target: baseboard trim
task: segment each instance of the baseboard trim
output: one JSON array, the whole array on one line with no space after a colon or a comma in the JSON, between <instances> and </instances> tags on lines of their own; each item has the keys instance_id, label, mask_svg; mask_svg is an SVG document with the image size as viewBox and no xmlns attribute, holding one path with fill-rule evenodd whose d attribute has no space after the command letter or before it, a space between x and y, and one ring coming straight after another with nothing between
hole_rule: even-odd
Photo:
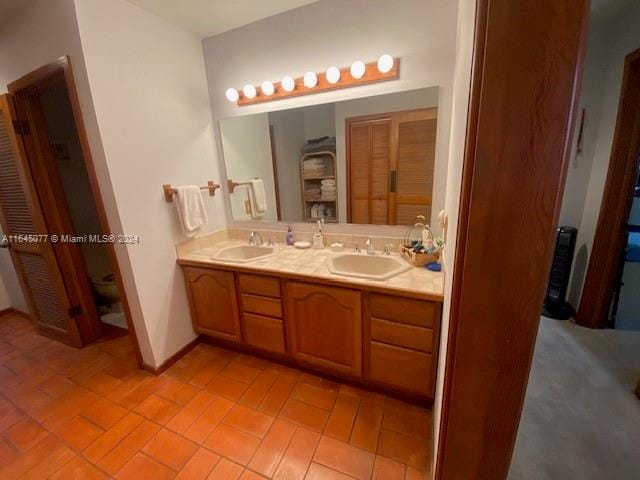
<instances>
[{"instance_id":1,"label":"baseboard trim","mask_svg":"<svg viewBox=\"0 0 640 480\"><path fill-rule=\"evenodd\" d=\"M0 310L0 316L3 316L11 314L25 317L29 319L31 319L31 315L18 309L11 307Z\"/></svg>"},{"instance_id":2,"label":"baseboard trim","mask_svg":"<svg viewBox=\"0 0 640 480\"><path fill-rule=\"evenodd\" d=\"M145 363L142 364L142 368L147 371L155 375L159 375L163 373L172 366L183 357L196 347L196 345L200 343L202 337L198 336L189 343L183 347L157 367L152 366Z\"/></svg>"}]
</instances>

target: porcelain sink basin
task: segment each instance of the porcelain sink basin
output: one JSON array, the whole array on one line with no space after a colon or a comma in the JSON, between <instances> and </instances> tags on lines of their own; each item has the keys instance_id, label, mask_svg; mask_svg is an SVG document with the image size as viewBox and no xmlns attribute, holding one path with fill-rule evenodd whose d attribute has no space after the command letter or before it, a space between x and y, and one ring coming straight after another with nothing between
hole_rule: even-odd
<instances>
[{"instance_id":1,"label":"porcelain sink basin","mask_svg":"<svg viewBox=\"0 0 640 480\"><path fill-rule=\"evenodd\" d=\"M342 254L326 259L327 267L330 272L334 274L376 280L385 280L411 269L412 267L399 258L394 256L389 256L358 254Z\"/></svg>"},{"instance_id":2,"label":"porcelain sink basin","mask_svg":"<svg viewBox=\"0 0 640 480\"><path fill-rule=\"evenodd\" d=\"M245 263L260 260L276 254L276 250L274 246L237 245L238 246L227 247L211 257L214 260L225 261L239 263Z\"/></svg>"}]
</instances>

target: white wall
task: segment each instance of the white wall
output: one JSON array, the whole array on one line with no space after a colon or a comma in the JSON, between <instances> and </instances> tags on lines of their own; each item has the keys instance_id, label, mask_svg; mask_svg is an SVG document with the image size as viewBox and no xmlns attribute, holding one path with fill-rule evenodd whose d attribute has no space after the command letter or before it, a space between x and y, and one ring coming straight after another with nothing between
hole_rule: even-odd
<instances>
[{"instance_id":1,"label":"white wall","mask_svg":"<svg viewBox=\"0 0 640 480\"><path fill-rule=\"evenodd\" d=\"M339 212L339 221L346 222L347 214L346 181L346 157L345 124L346 118L377 113L383 113L421 108L437 107L439 102L439 87L432 87L427 89L422 89L339 102L335 104L336 145L337 155L338 182L340 186L338 190ZM437 222L438 214L444 207L444 198L446 189L448 152L450 126L442 124L438 118L435 156L432 214L430 221L435 234L440 234L440 228Z\"/></svg>"},{"instance_id":2,"label":"white wall","mask_svg":"<svg viewBox=\"0 0 640 480\"><path fill-rule=\"evenodd\" d=\"M141 235L141 244L126 246L131 265L131 279L135 282L144 322L140 327L148 338L151 352L146 352L145 360L155 366L161 363L195 337L191 324L183 277L176 263L174 244L184 238L179 228L175 206L164 201L161 187L162 183L204 185L207 180L220 181L219 168L214 161L211 122L201 45L197 38L123 0L76 0L77 17L90 87L100 130L108 172L124 233ZM220 192L214 197L204 196L210 222L208 230L225 227L225 214Z\"/></svg>"},{"instance_id":3,"label":"white wall","mask_svg":"<svg viewBox=\"0 0 640 480\"><path fill-rule=\"evenodd\" d=\"M443 126L443 136L447 138L451 112L452 88L456 33L457 2L436 0L352 0L348 2L337 0L322 0L310 5L267 18L232 31L208 38L203 41L211 103L216 129L217 119L238 115L324 103L433 86L440 86L439 125ZM258 84L267 79L275 81L287 74L298 76L309 70L322 71L331 65L346 66L358 58L368 61L376 60L383 52L401 57L400 80L392 81L243 107L238 107L226 100L224 93L228 87L238 88L248 83ZM304 230L303 225L297 225L295 229ZM371 227L366 226L367 232L373 234Z\"/></svg>"},{"instance_id":4,"label":"white wall","mask_svg":"<svg viewBox=\"0 0 640 480\"><path fill-rule=\"evenodd\" d=\"M625 55L640 47L640 2L631 2L626 8L613 17L593 18L588 43L587 58L580 102L587 110L587 128L585 132L584 153L576 158L574 154L568 174L560 220L561 225L567 224L579 227L571 281L569 289L568 300L575 308L579 303L600 209L606 176L608 169L618 107Z\"/></svg>"},{"instance_id":5,"label":"white wall","mask_svg":"<svg viewBox=\"0 0 640 480\"><path fill-rule=\"evenodd\" d=\"M6 84L64 55L70 56L84 122L109 223L113 233L140 234L143 244L132 246L116 245L115 248L144 362L154 367L193 338L182 278L175 265L174 243L182 238L177 229L173 207L162 200L161 183L202 183L209 178L217 180L217 167L213 160L210 118L200 41L121 0L102 2L95 0L27 0L14 10L11 18L3 19L0 35L0 86L4 90ZM0 252L0 267L13 307L27 311L15 273L7 255ZM224 208L219 197L207 200L213 228L224 225ZM91 68L85 66L85 58L91 60ZM109 144L103 149L103 139Z\"/></svg>"},{"instance_id":6,"label":"white wall","mask_svg":"<svg viewBox=\"0 0 640 480\"><path fill-rule=\"evenodd\" d=\"M0 275L0 310L8 309L12 307L12 301L5 285L2 277Z\"/></svg>"},{"instance_id":7,"label":"white wall","mask_svg":"<svg viewBox=\"0 0 640 480\"><path fill-rule=\"evenodd\" d=\"M436 457L439 439L442 401L450 315L453 279L454 256L456 245L463 163L472 65L476 0L460 0L459 4L455 66L453 85L453 99L450 142L449 148L445 210L448 216L448 228L445 249L443 253L443 263L447 274L445 278L444 298L438 360L438 368L433 413L434 445L432 466L436 464Z\"/></svg>"},{"instance_id":8,"label":"white wall","mask_svg":"<svg viewBox=\"0 0 640 480\"><path fill-rule=\"evenodd\" d=\"M306 140L319 138L326 136L335 136L336 129L335 122L335 111L334 104L330 103L329 104L319 105L312 108L303 109L304 119Z\"/></svg>"},{"instance_id":9,"label":"white wall","mask_svg":"<svg viewBox=\"0 0 640 480\"><path fill-rule=\"evenodd\" d=\"M609 59L607 55L608 39L608 23L596 20L591 22L587 46L578 114L574 132L572 151L568 168L562 205L558 225L579 228L582 219L590 174L594 159L595 149L600 122L600 115L603 97L602 91L607 71ZM580 127L580 120L583 107L585 111L585 117L583 133L582 152L577 154L576 149Z\"/></svg>"},{"instance_id":10,"label":"white wall","mask_svg":"<svg viewBox=\"0 0 640 480\"><path fill-rule=\"evenodd\" d=\"M302 191L300 173L300 152L307 138L305 131L305 121L303 108L273 112L268 114L269 123L273 128L277 167L278 171L281 217L286 222L302 222L304 218L302 202Z\"/></svg>"},{"instance_id":11,"label":"white wall","mask_svg":"<svg viewBox=\"0 0 640 480\"><path fill-rule=\"evenodd\" d=\"M238 183L247 182L256 177L263 180L267 199L267 212L260 218L265 220L276 221L277 215L274 174L269 131L268 113L254 115L226 119L220 122L220 135L224 150L227 173L228 177ZM245 208L245 201L249 201L249 186L240 186L230 195L231 209L233 218L237 220L251 220L251 214L247 214Z\"/></svg>"}]
</instances>

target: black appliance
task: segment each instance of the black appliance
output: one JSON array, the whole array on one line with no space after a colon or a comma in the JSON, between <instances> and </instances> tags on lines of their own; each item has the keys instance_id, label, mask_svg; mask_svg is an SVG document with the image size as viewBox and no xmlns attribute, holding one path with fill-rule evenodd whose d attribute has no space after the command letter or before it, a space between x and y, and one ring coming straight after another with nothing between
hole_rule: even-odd
<instances>
[{"instance_id":1,"label":"black appliance","mask_svg":"<svg viewBox=\"0 0 640 480\"><path fill-rule=\"evenodd\" d=\"M564 320L569 318L574 314L573 309L566 301L566 297L575 247L577 232L576 228L563 226L558 228L556 246L552 263L549 281L543 307L543 315L556 319Z\"/></svg>"}]
</instances>

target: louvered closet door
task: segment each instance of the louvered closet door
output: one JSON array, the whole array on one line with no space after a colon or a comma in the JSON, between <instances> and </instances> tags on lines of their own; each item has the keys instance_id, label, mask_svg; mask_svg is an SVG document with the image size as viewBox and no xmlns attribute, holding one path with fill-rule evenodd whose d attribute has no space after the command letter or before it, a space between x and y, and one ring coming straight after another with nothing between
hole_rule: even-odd
<instances>
[{"instance_id":1,"label":"louvered closet door","mask_svg":"<svg viewBox=\"0 0 640 480\"><path fill-rule=\"evenodd\" d=\"M13 263L21 283L35 325L39 333L76 346L81 346L82 342L75 319L70 316L70 303L51 243L45 242L23 242L12 240L11 236L46 235L47 231L28 164L22 140L14 131L15 112L11 95L1 95L0 100L0 221L4 233L10 240L10 251Z\"/></svg>"},{"instance_id":2,"label":"louvered closet door","mask_svg":"<svg viewBox=\"0 0 640 480\"><path fill-rule=\"evenodd\" d=\"M430 221L433 189L437 114L437 108L432 108L411 112L404 112L398 115L397 174L395 201L395 208L391 213L389 224L412 225L417 215L424 215L428 222Z\"/></svg>"},{"instance_id":3,"label":"louvered closet door","mask_svg":"<svg viewBox=\"0 0 640 480\"><path fill-rule=\"evenodd\" d=\"M370 121L354 122L350 124L349 195L350 222L360 224L387 224L389 207L389 182L391 127L391 118Z\"/></svg>"}]
</instances>

